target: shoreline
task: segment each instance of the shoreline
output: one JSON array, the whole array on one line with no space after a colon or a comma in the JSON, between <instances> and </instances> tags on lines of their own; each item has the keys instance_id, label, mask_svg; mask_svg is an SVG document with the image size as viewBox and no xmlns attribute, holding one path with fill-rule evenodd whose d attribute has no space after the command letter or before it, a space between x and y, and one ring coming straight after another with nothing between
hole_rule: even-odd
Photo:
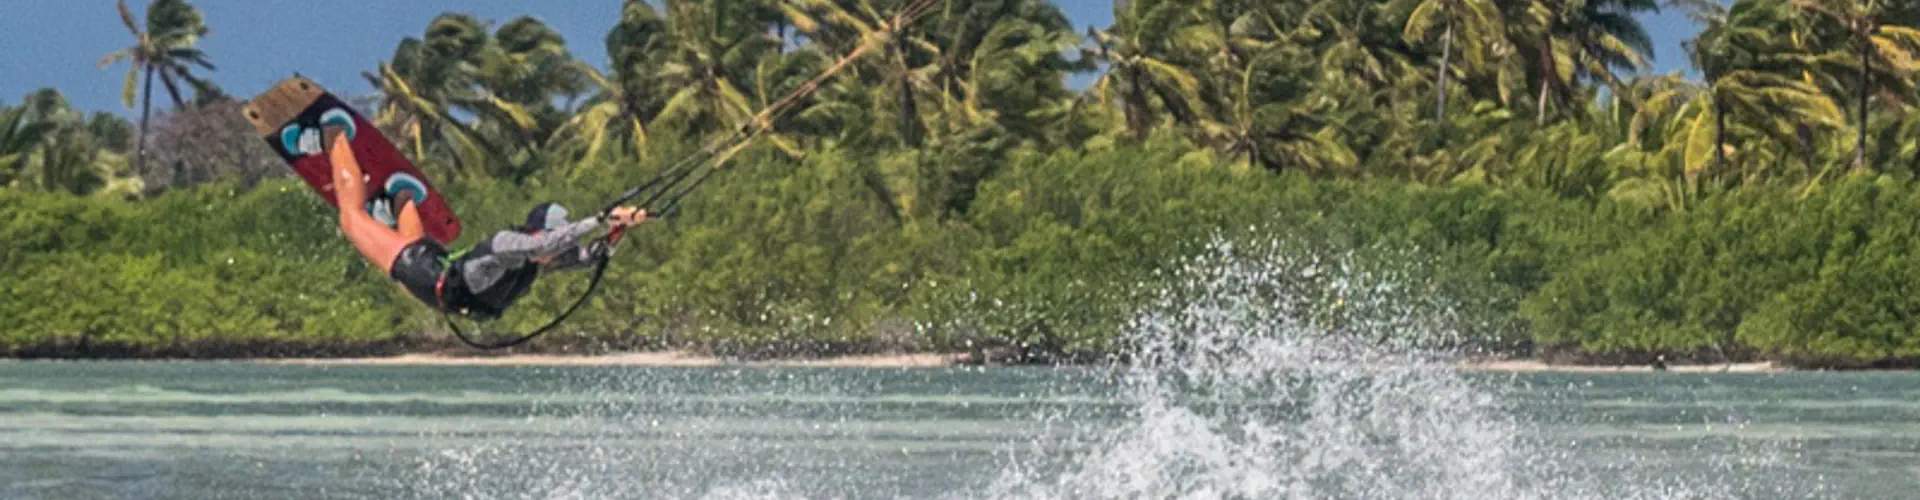
<instances>
[{"instance_id":1,"label":"shoreline","mask_svg":"<svg viewBox=\"0 0 1920 500\"><path fill-rule=\"evenodd\" d=\"M835 367L912 368L962 366L963 353L918 353L878 355L857 355L811 358L785 358L761 360L737 360L676 350L584 355L554 354L524 354L468 356L439 353L416 353L378 357L308 358L270 358L234 360L245 363L314 366L609 366L676 367L734 366L765 367Z\"/></svg>"},{"instance_id":2,"label":"shoreline","mask_svg":"<svg viewBox=\"0 0 1920 500\"><path fill-rule=\"evenodd\" d=\"M144 361L183 362L204 361L303 366L621 366L644 367L847 367L870 368L933 368L983 365L970 362L968 353L912 353L747 360L727 358L680 350L595 354L544 354L472 355L449 352L418 352L387 356L195 359L156 359ZM1608 373L1655 372L1649 365L1582 364L1556 364L1530 358L1459 360L1452 365L1459 372L1498 373ZM1754 362L1706 364L1670 364L1666 371L1676 373L1716 373L1757 374L1808 371L1771 362ZM1021 366L988 363L988 366Z\"/></svg>"},{"instance_id":3,"label":"shoreline","mask_svg":"<svg viewBox=\"0 0 1920 500\"><path fill-rule=\"evenodd\" d=\"M1580 365L1576 364L1552 364L1532 358L1462 361L1455 364L1457 370L1464 372L1513 373L1622 373L1637 372L1652 373L1657 371L1647 364L1629 365L1605 364ZM1804 371L1768 361L1754 362L1699 364L1669 364L1664 371L1674 373L1734 373L1738 374L1777 373Z\"/></svg>"},{"instance_id":4,"label":"shoreline","mask_svg":"<svg viewBox=\"0 0 1920 500\"><path fill-rule=\"evenodd\" d=\"M174 363L214 362L301 366L618 366L641 367L829 367L852 368L927 368L980 366L984 364L970 362L968 353L914 353L744 360L695 353L691 351L673 350L596 354L546 354L468 355L445 352L419 352L385 356L192 359L188 358L127 359L87 358L6 358L0 362L51 361L132 361ZM1530 358L1484 360L1461 360L1452 364L1457 371L1471 373L1650 373L1655 371L1648 365L1578 364L1553 364ZM1759 374L1810 371L1764 361L1715 364L1670 364L1666 371L1674 373L1710 373ZM1019 366L1023 365L989 363L984 366Z\"/></svg>"}]
</instances>

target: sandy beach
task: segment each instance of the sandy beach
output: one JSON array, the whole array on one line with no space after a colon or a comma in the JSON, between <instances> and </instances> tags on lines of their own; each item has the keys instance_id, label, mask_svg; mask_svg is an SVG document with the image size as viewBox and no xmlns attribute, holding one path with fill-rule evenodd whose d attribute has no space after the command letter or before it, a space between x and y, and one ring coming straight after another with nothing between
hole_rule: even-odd
<instances>
[{"instance_id":1,"label":"sandy beach","mask_svg":"<svg viewBox=\"0 0 1920 500\"><path fill-rule=\"evenodd\" d=\"M1578 373L1628 372L1653 372L1653 368L1648 365L1583 365L1549 364L1541 361L1528 359L1461 362L1457 366L1463 371L1492 372L1555 372ZM1702 364L1669 364L1666 371L1685 373L1771 373L1791 371L1789 368L1769 362L1753 362L1747 363Z\"/></svg>"},{"instance_id":2,"label":"sandy beach","mask_svg":"<svg viewBox=\"0 0 1920 500\"><path fill-rule=\"evenodd\" d=\"M681 351L662 351L587 355L520 354L491 356L471 356L444 354L409 354L387 357L262 359L255 362L270 364L323 365L381 365L514 366L796 366L845 367L931 367L957 365L961 354L910 354L847 356L824 358L802 358L756 361L739 361Z\"/></svg>"}]
</instances>

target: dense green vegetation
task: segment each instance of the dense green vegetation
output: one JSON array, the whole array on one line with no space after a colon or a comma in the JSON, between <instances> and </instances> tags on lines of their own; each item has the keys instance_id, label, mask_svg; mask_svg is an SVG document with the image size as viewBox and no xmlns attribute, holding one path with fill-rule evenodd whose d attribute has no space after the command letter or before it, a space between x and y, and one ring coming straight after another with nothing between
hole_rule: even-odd
<instances>
[{"instance_id":1,"label":"dense green vegetation","mask_svg":"<svg viewBox=\"0 0 1920 500\"><path fill-rule=\"evenodd\" d=\"M639 230L617 257L599 299L536 349L686 346L751 356L889 349L978 349L1034 361L1082 360L1116 352L1115 334L1164 269L1213 238L1293 240L1304 253L1353 256L1395 269L1411 298L1444 297L1469 346L1571 359L1638 361L1659 353L1706 361L1772 359L1814 366L1900 365L1920 358L1920 300L1905 292L1920 274L1911 251L1920 218L1920 80L1915 77L1920 5L1860 0L1679 0L1122 1L1111 25L1079 34L1054 5L1040 0L937 1L911 24L896 16L921 2L877 0L626 1L605 40L611 60L589 64L572 58L559 34L529 17L494 25L457 12L441 16L365 73L379 93L357 101L444 187L474 241L541 199L591 207L713 139L753 123L753 116L867 41L881 42L736 153L675 219ZM154 0L142 25L122 7L136 44L102 62L129 61L126 102L143 108L139 127L106 113L83 117L49 89L0 110L0 267L0 350L18 355L303 355L448 346L437 317L369 268L336 233L330 211L271 156L209 77L202 16L183 0ZM1687 9L1705 28L1686 53L1702 78L1645 74L1651 42L1633 15L1656 8ZM573 298L585 278L554 276L496 329L534 326ZM1307 299L1331 329L1370 311L1331 294ZM137 81L159 79L172 106L146 121L154 90ZM1095 78L1084 91L1066 86L1074 72Z\"/></svg>"}]
</instances>

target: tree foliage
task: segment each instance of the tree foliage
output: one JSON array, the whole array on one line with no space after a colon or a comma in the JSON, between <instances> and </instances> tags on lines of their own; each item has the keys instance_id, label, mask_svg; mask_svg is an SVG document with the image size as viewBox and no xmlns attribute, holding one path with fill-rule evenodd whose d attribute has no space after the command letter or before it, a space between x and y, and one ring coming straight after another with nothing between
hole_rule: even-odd
<instances>
[{"instance_id":1,"label":"tree foliage","mask_svg":"<svg viewBox=\"0 0 1920 500\"><path fill-rule=\"evenodd\" d=\"M367 110L443 187L475 239L541 200L590 207L741 126L860 45L876 45L772 122L770 132L734 152L675 220L642 229L613 267L601 296L551 343L563 347L688 345L744 354L969 348L1031 361L1080 360L1115 352L1115 330L1167 267L1212 238L1289 238L1306 251L1406 264L1395 274L1452 302L1449 320L1476 346L1615 360L1667 354L1710 360L1767 358L1839 367L1915 361L1907 247L1920 167L1915 11L1906 2L1805 0L1473 0L1115 1L1113 25L1076 30L1056 4L1039 0L924 2L890 0L609 1L608 61L577 61L559 32L529 16L499 24L455 11L437 17L364 74L379 92ZM144 28L122 7L134 44L109 59L133 61L127 82L152 73L177 97L157 129L152 168L128 170L125 150L145 148L123 119L80 116L49 90L0 109L0 175L8 297L0 346L17 353L79 350L202 355L235 345L388 347L440 340L432 316L347 252L318 200L271 165L277 159L229 115L232 104L192 68L212 68L195 43L210 31L187 1L153 2ZM1649 74L1651 39L1635 17L1658 8L1683 8L1703 29L1684 51L1700 78ZM552 276L501 327L529 327L574 297L584 278ZM1333 295L1311 298L1331 319L1365 313ZM196 89L190 107L173 79Z\"/></svg>"}]
</instances>

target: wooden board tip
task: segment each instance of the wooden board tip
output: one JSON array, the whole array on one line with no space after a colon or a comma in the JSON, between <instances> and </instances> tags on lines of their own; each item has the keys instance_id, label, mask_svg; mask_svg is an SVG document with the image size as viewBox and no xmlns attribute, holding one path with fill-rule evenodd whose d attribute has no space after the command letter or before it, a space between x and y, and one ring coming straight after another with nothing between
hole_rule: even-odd
<instances>
[{"instance_id":1,"label":"wooden board tip","mask_svg":"<svg viewBox=\"0 0 1920 500\"><path fill-rule=\"evenodd\" d=\"M261 136L273 134L283 125L297 116L327 91L310 79L297 75L283 80L268 90L250 100L243 108L243 114Z\"/></svg>"}]
</instances>

